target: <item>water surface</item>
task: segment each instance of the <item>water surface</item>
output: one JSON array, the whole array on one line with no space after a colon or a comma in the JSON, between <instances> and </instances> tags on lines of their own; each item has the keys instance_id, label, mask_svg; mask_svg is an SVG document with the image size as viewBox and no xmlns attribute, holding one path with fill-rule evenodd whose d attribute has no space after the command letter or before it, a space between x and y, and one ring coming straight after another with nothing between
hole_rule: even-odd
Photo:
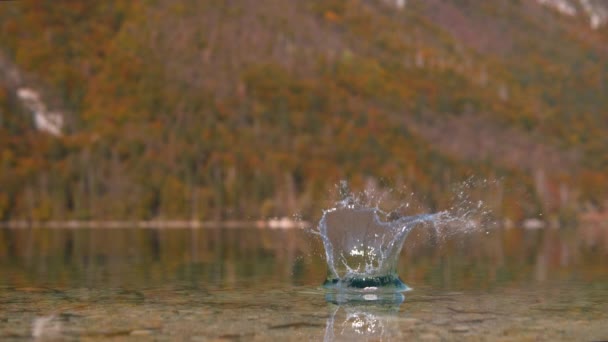
<instances>
[{"instance_id":1,"label":"water surface","mask_svg":"<svg viewBox=\"0 0 608 342\"><path fill-rule=\"evenodd\" d=\"M158 340L397 340L572 340L589 341L608 340L608 226L586 225L576 229L546 230L509 229L450 236L443 239L416 228L406 240L398 266L400 276L412 288L402 304L357 303L338 305L326 300L321 284L327 275L322 244L315 236L300 230L236 229L0 229L0 339L17 341L32 338L74 340L120 339L135 340L151 336Z\"/></svg>"}]
</instances>

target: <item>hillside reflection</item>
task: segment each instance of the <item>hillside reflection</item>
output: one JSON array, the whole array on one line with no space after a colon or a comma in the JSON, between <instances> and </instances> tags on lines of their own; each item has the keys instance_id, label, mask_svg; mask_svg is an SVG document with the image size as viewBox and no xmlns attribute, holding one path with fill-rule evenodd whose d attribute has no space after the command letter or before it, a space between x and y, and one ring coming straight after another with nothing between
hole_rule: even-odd
<instances>
[{"instance_id":1,"label":"hillside reflection","mask_svg":"<svg viewBox=\"0 0 608 342\"><path fill-rule=\"evenodd\" d=\"M6 286L148 286L163 284L169 281L204 287L257 287L284 284L318 286L324 278L326 273L321 244L314 236L299 230L269 230L253 229L218 229L150 230L135 229L107 230L0 229L0 284ZM466 235L455 235L445 238L432 237L423 230L414 230L406 242L399 265L401 278L412 287L429 286L446 289L482 289L520 283L559 280L582 280L608 276L608 228L597 225L585 225L576 229L564 230L526 230L520 229L498 230Z\"/></svg>"}]
</instances>

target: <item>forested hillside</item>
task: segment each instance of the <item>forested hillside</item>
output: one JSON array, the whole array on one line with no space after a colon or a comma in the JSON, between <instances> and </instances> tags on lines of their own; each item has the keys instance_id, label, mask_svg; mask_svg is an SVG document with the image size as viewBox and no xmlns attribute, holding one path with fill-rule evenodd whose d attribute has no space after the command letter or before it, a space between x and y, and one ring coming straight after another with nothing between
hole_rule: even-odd
<instances>
[{"instance_id":1,"label":"forested hillside","mask_svg":"<svg viewBox=\"0 0 608 342\"><path fill-rule=\"evenodd\" d=\"M608 205L608 26L590 24L587 17L566 15L537 0L449 1L318 0L304 1L268 0L208 1L46 1L25 0L0 2L0 220L31 219L250 219L298 214L310 219L320 214L331 188L339 179L349 179L355 188L377 181L387 187L410 188L424 207L432 211L450 205L453 185L472 176L497 180L497 187L474 195L487 201L497 215L517 220L540 215L566 220L581 212L605 210ZM36 129L38 119L21 100L24 88L36 90L49 108L62 114L62 134ZM585 2L573 4L583 14Z\"/></svg>"}]
</instances>

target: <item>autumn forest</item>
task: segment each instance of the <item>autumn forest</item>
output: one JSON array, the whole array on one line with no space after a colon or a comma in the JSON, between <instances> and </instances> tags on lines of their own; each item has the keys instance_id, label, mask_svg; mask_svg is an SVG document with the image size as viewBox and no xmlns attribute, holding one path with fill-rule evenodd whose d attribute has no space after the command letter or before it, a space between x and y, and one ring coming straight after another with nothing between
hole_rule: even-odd
<instances>
[{"instance_id":1,"label":"autumn forest","mask_svg":"<svg viewBox=\"0 0 608 342\"><path fill-rule=\"evenodd\" d=\"M495 216L518 221L538 215L564 223L575 222L580 216L608 211L608 27L591 28L584 18L564 16L533 0L457 1L320 0L302 1L264 0L36 1L0 1L0 220L211 220L254 219L297 215L313 220L327 204L330 189L341 179L349 180L353 188L376 187L410 189L424 210L438 210L450 205L454 185L471 178L494 180L494 188L471 195L489 204Z\"/></svg>"}]
</instances>

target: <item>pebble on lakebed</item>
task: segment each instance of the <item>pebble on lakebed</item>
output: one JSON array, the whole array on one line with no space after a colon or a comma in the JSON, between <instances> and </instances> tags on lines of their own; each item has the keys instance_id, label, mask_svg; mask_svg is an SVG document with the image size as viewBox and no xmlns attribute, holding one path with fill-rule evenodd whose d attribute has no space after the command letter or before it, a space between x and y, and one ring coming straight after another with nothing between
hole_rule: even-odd
<instances>
[{"instance_id":1,"label":"pebble on lakebed","mask_svg":"<svg viewBox=\"0 0 608 342\"><path fill-rule=\"evenodd\" d=\"M465 333L471 330L470 329L468 326L463 325L459 325L454 327L450 330L453 332L461 333Z\"/></svg>"}]
</instances>

